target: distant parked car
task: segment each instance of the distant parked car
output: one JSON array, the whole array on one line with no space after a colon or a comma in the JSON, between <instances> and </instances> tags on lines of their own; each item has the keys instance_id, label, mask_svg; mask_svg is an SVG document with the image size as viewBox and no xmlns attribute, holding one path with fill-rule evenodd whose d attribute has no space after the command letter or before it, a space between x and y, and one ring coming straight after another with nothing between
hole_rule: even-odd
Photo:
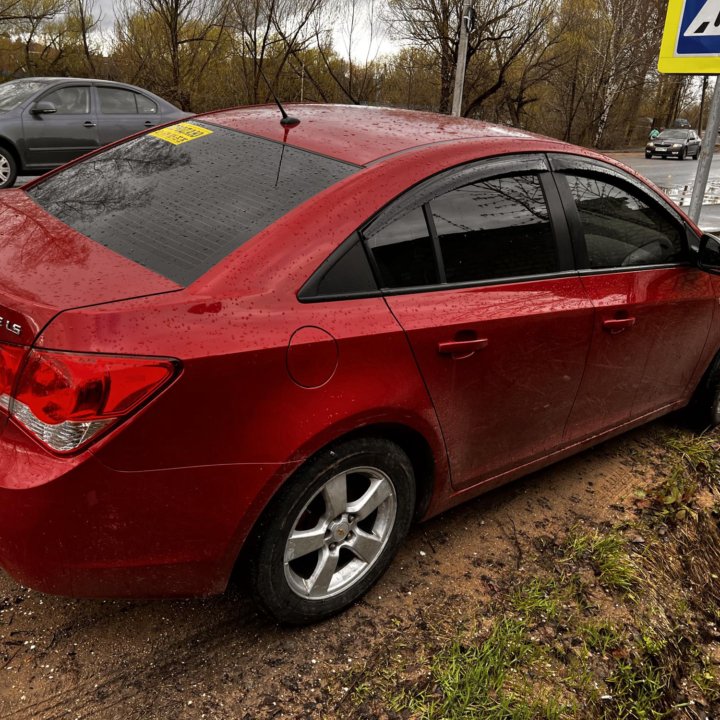
<instances>
[{"instance_id":1,"label":"distant parked car","mask_svg":"<svg viewBox=\"0 0 720 720\"><path fill-rule=\"evenodd\" d=\"M672 156L676 157L681 160L688 156L697 159L701 146L701 142L700 138L694 130L676 129L669 129L662 132L647 143L645 151L645 157L649 159L656 155L666 158Z\"/></svg>"},{"instance_id":2,"label":"distant parked car","mask_svg":"<svg viewBox=\"0 0 720 720\"><path fill-rule=\"evenodd\" d=\"M12 186L18 174L37 175L102 146L158 124L187 117L186 113L156 95L135 86L100 80L69 78L27 78L0 84L0 189Z\"/></svg>"}]
</instances>

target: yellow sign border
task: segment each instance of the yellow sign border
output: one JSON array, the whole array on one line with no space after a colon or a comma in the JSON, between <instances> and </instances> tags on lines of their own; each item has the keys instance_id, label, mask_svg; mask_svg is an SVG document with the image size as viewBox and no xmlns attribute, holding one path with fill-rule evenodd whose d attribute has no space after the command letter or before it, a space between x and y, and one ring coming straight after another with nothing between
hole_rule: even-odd
<instances>
[{"instance_id":1,"label":"yellow sign border","mask_svg":"<svg viewBox=\"0 0 720 720\"><path fill-rule=\"evenodd\" d=\"M720 54L711 56L704 55L688 56L678 56L676 52L683 12L685 5L685 0L669 0L668 7L658 62L658 69L660 73L675 74L720 74Z\"/></svg>"}]
</instances>

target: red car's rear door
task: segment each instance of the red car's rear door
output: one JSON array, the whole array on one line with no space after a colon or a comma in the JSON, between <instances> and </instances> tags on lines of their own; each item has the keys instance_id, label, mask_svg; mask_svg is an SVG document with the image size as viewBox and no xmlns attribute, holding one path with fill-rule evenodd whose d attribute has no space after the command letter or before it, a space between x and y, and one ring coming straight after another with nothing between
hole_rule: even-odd
<instances>
[{"instance_id":1,"label":"red car's rear door","mask_svg":"<svg viewBox=\"0 0 720 720\"><path fill-rule=\"evenodd\" d=\"M567 430L567 439L579 439L683 401L700 358L710 329L715 300L709 276L690 265L686 228L675 211L633 177L604 164L555 155L552 159L560 194L565 202L582 281L597 311L588 363Z\"/></svg>"},{"instance_id":2,"label":"red car's rear door","mask_svg":"<svg viewBox=\"0 0 720 720\"><path fill-rule=\"evenodd\" d=\"M405 330L437 412L446 441L454 487L466 487L531 460L559 445L582 377L591 333L593 308L574 269L568 232L554 185L542 158L492 161L444 177L416 192L410 201L389 210L364 232L368 247L385 291L387 304Z\"/></svg>"}]
</instances>

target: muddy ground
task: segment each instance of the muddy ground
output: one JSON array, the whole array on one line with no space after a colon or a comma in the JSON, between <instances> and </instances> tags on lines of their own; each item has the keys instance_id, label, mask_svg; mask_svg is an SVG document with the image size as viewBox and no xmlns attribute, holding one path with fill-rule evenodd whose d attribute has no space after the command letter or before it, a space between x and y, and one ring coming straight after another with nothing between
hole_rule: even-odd
<instances>
[{"instance_id":1,"label":"muddy ground","mask_svg":"<svg viewBox=\"0 0 720 720\"><path fill-rule=\"evenodd\" d=\"M44 720L63 718L181 719L186 718L345 718L354 714L349 684L355 668L375 663L400 635L412 643L413 633L441 619L445 623L461 618L469 605L490 600L506 578L515 574L538 537L565 533L579 522L591 529L605 522L617 522L627 513L633 491L648 481L653 469L639 459L668 433L673 423L665 419L484 496L414 529L389 571L362 601L340 616L313 627L298 629L279 628L258 614L240 588L229 591L223 596L201 601L82 601L51 597L22 588L0 572L0 718Z\"/></svg>"}]
</instances>

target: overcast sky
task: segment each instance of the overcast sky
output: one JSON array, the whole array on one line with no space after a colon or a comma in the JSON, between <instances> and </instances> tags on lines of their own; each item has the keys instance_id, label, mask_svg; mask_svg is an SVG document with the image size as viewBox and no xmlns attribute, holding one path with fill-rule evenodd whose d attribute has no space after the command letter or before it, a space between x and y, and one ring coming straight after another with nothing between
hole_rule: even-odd
<instances>
[{"instance_id":1,"label":"overcast sky","mask_svg":"<svg viewBox=\"0 0 720 720\"><path fill-rule=\"evenodd\" d=\"M370 32L361 32L357 27L353 39L352 56L360 62L373 59L377 56L397 50L398 44L392 41L388 34L383 32L378 23L376 23L374 39L370 48ZM104 32L112 31L115 21L115 13L114 8L116 4L111 0L96 0L96 8L102 16L102 28ZM348 39L341 27L336 27L335 38L335 45L338 52L345 57L348 53Z\"/></svg>"},{"instance_id":2,"label":"overcast sky","mask_svg":"<svg viewBox=\"0 0 720 720\"><path fill-rule=\"evenodd\" d=\"M96 0L98 10L102 15L102 24L104 29L110 29L113 27L115 19L114 10L114 4L112 0Z\"/></svg>"}]
</instances>

